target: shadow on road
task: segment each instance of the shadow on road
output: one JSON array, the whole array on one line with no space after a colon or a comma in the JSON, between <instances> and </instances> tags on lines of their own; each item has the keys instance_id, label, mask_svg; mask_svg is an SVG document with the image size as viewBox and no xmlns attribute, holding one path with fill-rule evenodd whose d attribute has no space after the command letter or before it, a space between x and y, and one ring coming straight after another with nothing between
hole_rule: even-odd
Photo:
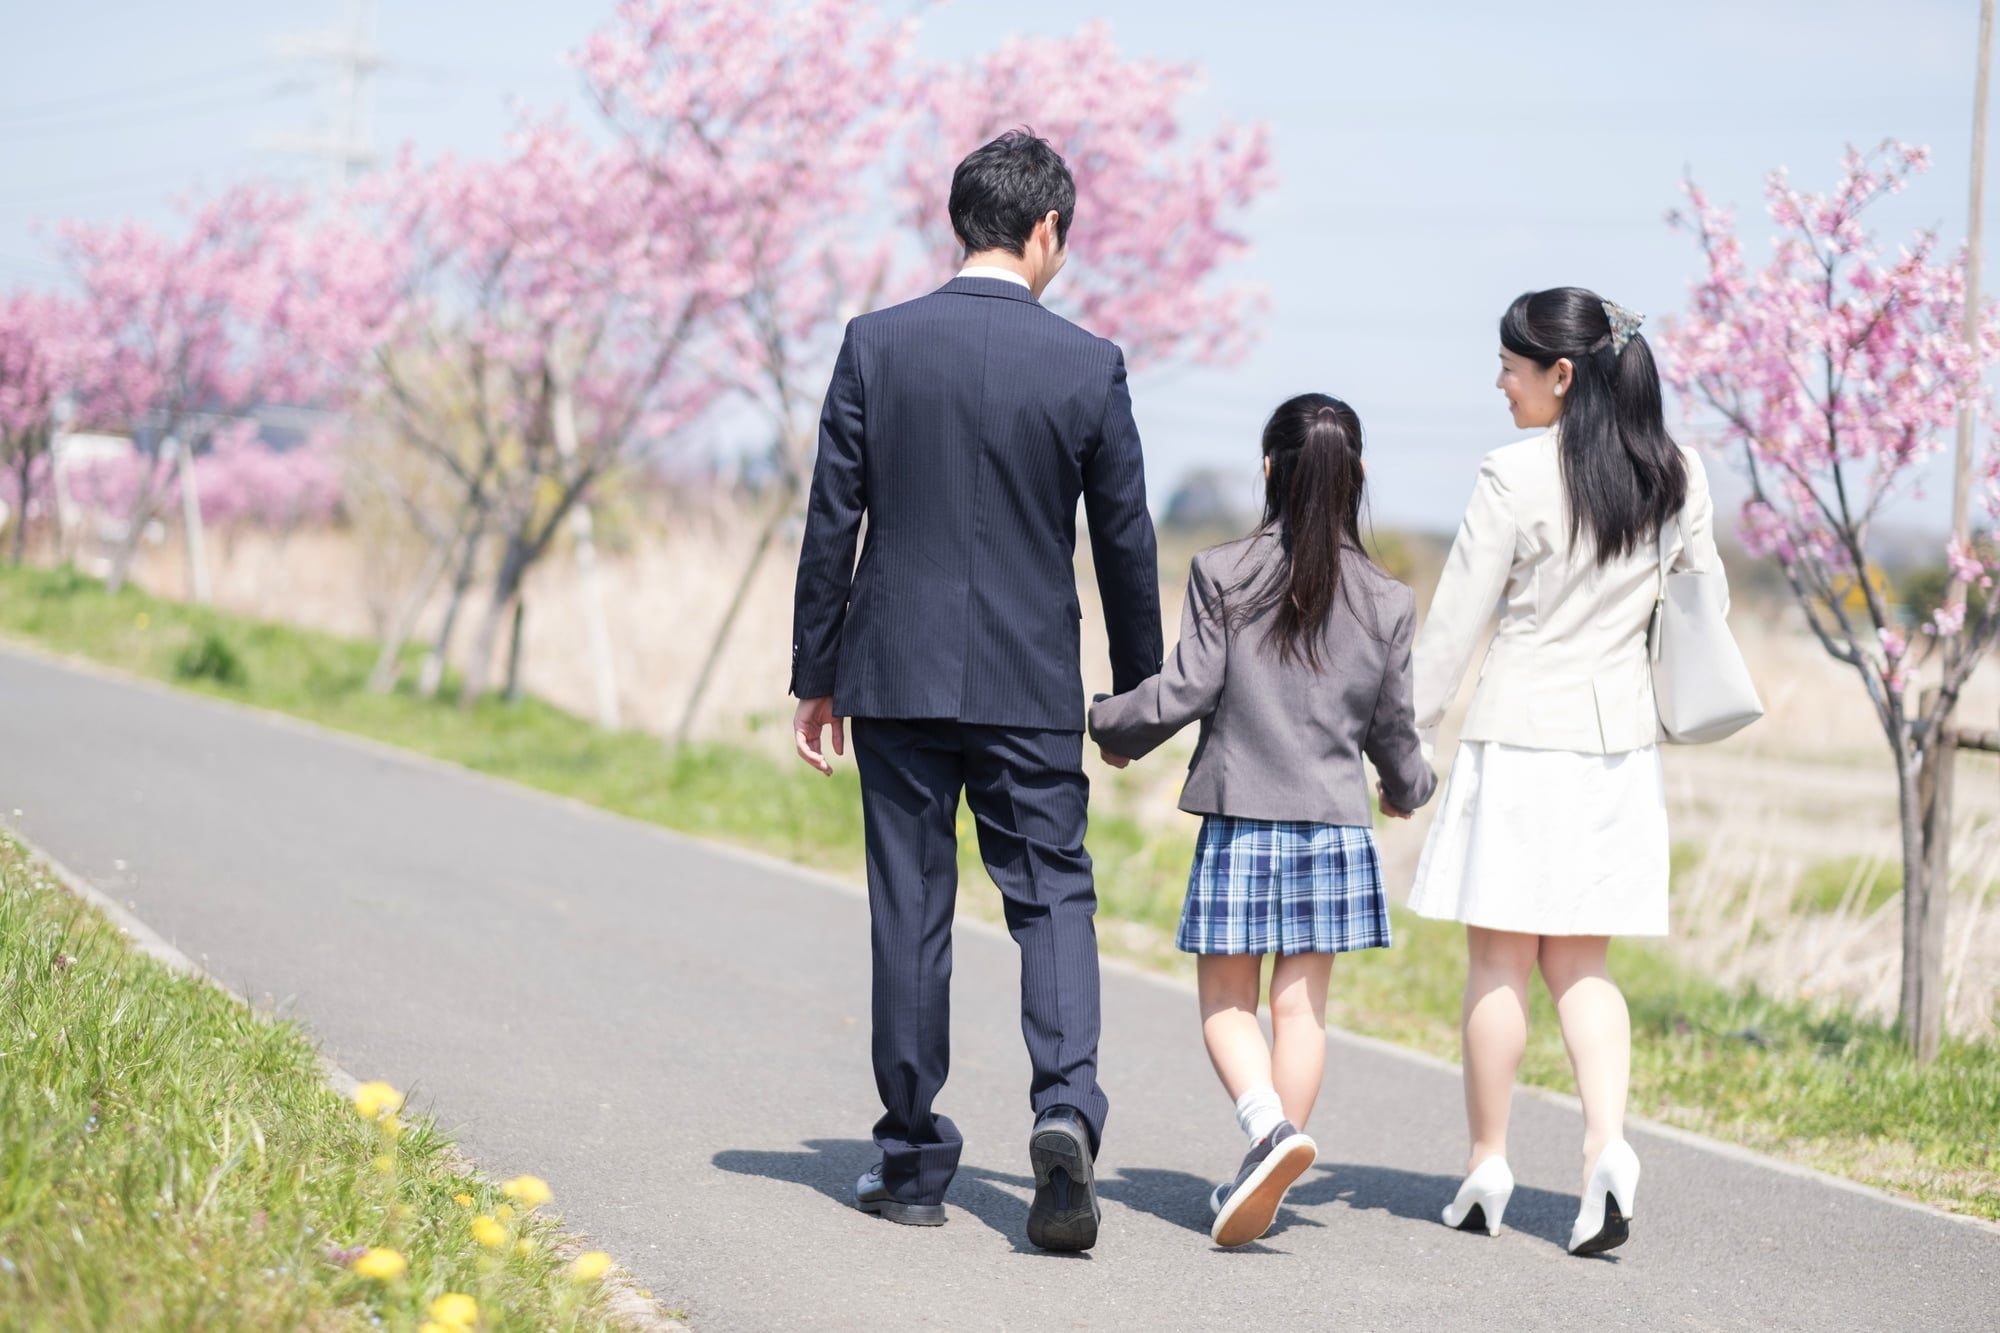
<instances>
[{"instance_id":1,"label":"shadow on road","mask_svg":"<svg viewBox=\"0 0 2000 1333\"><path fill-rule=\"evenodd\" d=\"M1320 1165L1289 1192L1287 1203L1301 1208L1340 1203L1357 1210L1379 1210L1401 1218L1435 1223L1461 1183L1458 1178L1370 1165L1334 1163ZM1505 1228L1565 1247L1577 1209L1576 1197L1518 1184L1505 1211ZM1291 1225L1324 1225L1300 1217L1289 1207L1281 1212L1271 1235L1278 1234Z\"/></svg>"},{"instance_id":2,"label":"shadow on road","mask_svg":"<svg viewBox=\"0 0 2000 1333\"><path fill-rule=\"evenodd\" d=\"M801 1151L724 1150L713 1157L713 1165L726 1171L808 1186L845 1208L852 1208L855 1180L879 1159L879 1151L871 1140L819 1139L803 1142ZM1025 1234L1027 1196L1033 1192L1033 1179L1026 1175L1012 1175L975 1167L962 1167L955 1176L947 1202L971 1215L1007 1240L1017 1252L1049 1258L1088 1260L1089 1254L1061 1254L1043 1251L1029 1243Z\"/></svg>"},{"instance_id":3,"label":"shadow on road","mask_svg":"<svg viewBox=\"0 0 2000 1333\"><path fill-rule=\"evenodd\" d=\"M1339 1204L1356 1211L1379 1210L1399 1218L1433 1222L1460 1182L1451 1177L1370 1165L1335 1163L1318 1166L1292 1189L1267 1238L1277 1238L1293 1228L1323 1228L1327 1223L1305 1212ZM879 1158L874 1143L862 1139L815 1139L792 1151L725 1150L711 1160L720 1170L806 1186L843 1208L852 1208L853 1182ZM1188 1172L1128 1166L1098 1181L1100 1197L1206 1238L1210 1223L1207 1201L1213 1183ZM949 1203L996 1232L1019 1253L1055 1258L1089 1258L1085 1255L1051 1255L1032 1246L1025 1237L1026 1202L1034 1186L1031 1177L965 1166L953 1181ZM1516 1189L1505 1216L1507 1228L1561 1246L1566 1242L1576 1206L1574 1197L1524 1186ZM1280 1254L1258 1244L1232 1251L1239 1254Z\"/></svg>"}]
</instances>

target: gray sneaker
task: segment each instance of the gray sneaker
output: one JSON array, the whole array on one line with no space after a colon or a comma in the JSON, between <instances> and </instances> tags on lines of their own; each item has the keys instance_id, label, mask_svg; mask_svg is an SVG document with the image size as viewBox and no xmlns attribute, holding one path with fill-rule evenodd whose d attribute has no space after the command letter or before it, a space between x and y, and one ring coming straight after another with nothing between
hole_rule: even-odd
<instances>
[{"instance_id":1,"label":"gray sneaker","mask_svg":"<svg viewBox=\"0 0 2000 1333\"><path fill-rule=\"evenodd\" d=\"M1210 1202L1216 1213L1210 1232L1213 1243L1225 1247L1241 1246L1262 1237L1269 1229L1288 1189L1318 1159L1315 1141L1285 1120L1247 1152L1235 1181L1218 1187Z\"/></svg>"}]
</instances>

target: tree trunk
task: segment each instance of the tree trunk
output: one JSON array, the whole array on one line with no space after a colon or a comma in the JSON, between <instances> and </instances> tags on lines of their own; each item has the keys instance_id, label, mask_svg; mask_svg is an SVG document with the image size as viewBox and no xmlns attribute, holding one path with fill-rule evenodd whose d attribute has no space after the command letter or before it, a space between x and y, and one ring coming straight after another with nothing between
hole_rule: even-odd
<instances>
[{"instance_id":1,"label":"tree trunk","mask_svg":"<svg viewBox=\"0 0 2000 1333\"><path fill-rule=\"evenodd\" d=\"M522 699L521 669L523 630L525 614L525 596L517 595L514 602L505 685L505 696L509 705L517 705Z\"/></svg>"},{"instance_id":2,"label":"tree trunk","mask_svg":"<svg viewBox=\"0 0 2000 1333\"><path fill-rule=\"evenodd\" d=\"M792 516L797 492L794 484L783 486L780 498L760 532L756 543L735 588L724 616L714 635L676 726L673 742L677 748L686 744L715 673L762 564L781 527Z\"/></svg>"},{"instance_id":3,"label":"tree trunk","mask_svg":"<svg viewBox=\"0 0 2000 1333\"><path fill-rule=\"evenodd\" d=\"M368 688L375 693L386 694L392 691L400 675L400 659L423 608L443 575L452 550L457 544L455 534L453 538L434 545L396 619L392 621L369 679Z\"/></svg>"},{"instance_id":4,"label":"tree trunk","mask_svg":"<svg viewBox=\"0 0 2000 1333\"><path fill-rule=\"evenodd\" d=\"M463 554L460 559L445 612L432 648L421 666L418 687L419 696L426 699L435 698L440 687L459 613L469 592L477 560L482 524L475 522L465 534Z\"/></svg>"},{"instance_id":5,"label":"tree trunk","mask_svg":"<svg viewBox=\"0 0 2000 1333\"><path fill-rule=\"evenodd\" d=\"M18 512L15 517L12 545L12 562L17 568L24 563L25 556L32 467L34 454L23 442L17 469L17 490Z\"/></svg>"},{"instance_id":6,"label":"tree trunk","mask_svg":"<svg viewBox=\"0 0 2000 1333\"><path fill-rule=\"evenodd\" d=\"M1902 785L1914 788L1917 846L1910 846L1911 810L1904 809L1905 865L1902 977L1900 1019L1905 1041L1920 1064L1936 1057L1942 1030L1945 995L1944 958L1950 879L1950 848L1956 745L1949 719L1940 719L1920 770ZM1918 873L1910 875L1913 861Z\"/></svg>"},{"instance_id":7,"label":"tree trunk","mask_svg":"<svg viewBox=\"0 0 2000 1333\"><path fill-rule=\"evenodd\" d=\"M460 708L467 709L484 693L501 627L520 594L520 587L525 568L523 543L517 533L509 536L507 549L467 665L459 697Z\"/></svg>"},{"instance_id":8,"label":"tree trunk","mask_svg":"<svg viewBox=\"0 0 2000 1333\"><path fill-rule=\"evenodd\" d=\"M121 591L129 577L131 566L135 562L145 527L151 518L142 516L150 512L150 506L136 507L128 525L128 529L116 545L112 553L106 581L107 593L114 595Z\"/></svg>"},{"instance_id":9,"label":"tree trunk","mask_svg":"<svg viewBox=\"0 0 2000 1333\"><path fill-rule=\"evenodd\" d=\"M113 550L106 585L107 593L114 594L120 592L128 579L146 530L160 505L162 487L160 483L160 458L156 455L144 455L143 478L138 496L127 513L127 529Z\"/></svg>"}]
</instances>

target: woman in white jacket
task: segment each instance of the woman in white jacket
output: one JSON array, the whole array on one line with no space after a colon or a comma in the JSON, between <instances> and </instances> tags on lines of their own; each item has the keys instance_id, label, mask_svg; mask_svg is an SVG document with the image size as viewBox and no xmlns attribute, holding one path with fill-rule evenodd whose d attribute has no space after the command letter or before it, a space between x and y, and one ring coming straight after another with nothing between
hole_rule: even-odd
<instances>
[{"instance_id":1,"label":"woman in white jacket","mask_svg":"<svg viewBox=\"0 0 2000 1333\"><path fill-rule=\"evenodd\" d=\"M1669 868L1664 782L1647 647L1648 628L1660 588L1661 544L1679 565L1716 570L1712 505L1700 459L1675 445L1664 428L1658 373L1636 316L1582 288L1559 288L1520 296L1501 319L1501 388L1517 425L1544 433L1487 455L1415 652L1415 723L1431 744L1497 606L1500 616L1410 900L1418 915L1466 923L1469 961L1463 1016L1463 1063L1471 1148L1467 1179L1444 1216L1451 1226L1497 1232L1514 1181L1505 1160L1509 1104L1527 1033L1528 987L1537 964L1556 1003L1585 1112L1582 1206L1568 1248L1594 1254L1625 1242L1640 1166L1622 1134L1631 1054L1629 1011L1605 964L1609 935L1665 935Z\"/></svg>"}]
</instances>

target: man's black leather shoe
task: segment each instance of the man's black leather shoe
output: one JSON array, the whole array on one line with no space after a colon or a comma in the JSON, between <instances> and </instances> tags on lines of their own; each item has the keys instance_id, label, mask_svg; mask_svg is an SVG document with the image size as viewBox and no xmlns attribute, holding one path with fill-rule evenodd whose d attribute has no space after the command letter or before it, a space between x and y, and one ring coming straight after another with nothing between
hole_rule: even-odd
<instances>
[{"instance_id":1,"label":"man's black leather shoe","mask_svg":"<svg viewBox=\"0 0 2000 1333\"><path fill-rule=\"evenodd\" d=\"M1100 1214L1094 1186L1094 1155L1087 1126L1074 1107L1051 1107L1037 1121L1031 1136L1030 1157L1037 1189L1028 1216L1028 1237L1035 1246L1050 1251L1085 1251L1096 1243Z\"/></svg>"},{"instance_id":2,"label":"man's black leather shoe","mask_svg":"<svg viewBox=\"0 0 2000 1333\"><path fill-rule=\"evenodd\" d=\"M888 1191L884 1183L882 1163L877 1163L857 1181L855 1189L855 1204L861 1211L875 1214L904 1225L919 1226L941 1226L947 1221L943 1204L910 1204L896 1200Z\"/></svg>"}]
</instances>

